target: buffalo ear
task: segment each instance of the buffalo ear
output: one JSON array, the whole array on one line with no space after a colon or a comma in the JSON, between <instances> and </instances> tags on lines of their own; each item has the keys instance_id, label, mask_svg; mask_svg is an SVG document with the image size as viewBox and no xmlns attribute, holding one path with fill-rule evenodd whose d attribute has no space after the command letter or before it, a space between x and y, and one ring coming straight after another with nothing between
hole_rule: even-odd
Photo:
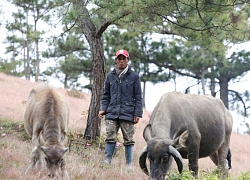
<instances>
[{"instance_id":1,"label":"buffalo ear","mask_svg":"<svg viewBox=\"0 0 250 180\"><path fill-rule=\"evenodd\" d=\"M185 131L178 137L174 139L174 146L177 150L183 148L187 147L186 146L186 142L189 135L189 131L187 130Z\"/></svg>"},{"instance_id":2,"label":"buffalo ear","mask_svg":"<svg viewBox=\"0 0 250 180\"><path fill-rule=\"evenodd\" d=\"M41 149L45 154L47 147L43 146L40 146Z\"/></svg>"},{"instance_id":3,"label":"buffalo ear","mask_svg":"<svg viewBox=\"0 0 250 180\"><path fill-rule=\"evenodd\" d=\"M152 131L151 128L151 124L149 124L144 128L143 135L143 136L146 142L150 139L152 138L152 133L151 135Z\"/></svg>"},{"instance_id":4,"label":"buffalo ear","mask_svg":"<svg viewBox=\"0 0 250 180\"><path fill-rule=\"evenodd\" d=\"M63 150L65 154L68 150L68 148L65 148Z\"/></svg>"}]
</instances>

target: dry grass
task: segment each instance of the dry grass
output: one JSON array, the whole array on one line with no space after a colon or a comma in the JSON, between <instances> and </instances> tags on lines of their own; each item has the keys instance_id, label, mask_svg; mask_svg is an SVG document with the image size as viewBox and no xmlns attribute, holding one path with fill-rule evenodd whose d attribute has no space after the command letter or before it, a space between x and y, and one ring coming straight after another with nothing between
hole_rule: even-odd
<instances>
[{"instance_id":1,"label":"dry grass","mask_svg":"<svg viewBox=\"0 0 250 180\"><path fill-rule=\"evenodd\" d=\"M119 152L113 160L111 166L103 166L99 163L103 157L103 148L94 147L86 147L82 146L78 152L72 151L66 153L67 169L70 179L105 180L128 179L132 180L137 179L143 180L148 178L141 170L138 164L138 160L140 152L146 144L142 137L142 132L150 117L150 113L145 111L143 117L137 125L136 125L134 162L134 169L131 171L127 171L124 165L125 161L124 154L124 149L121 145ZM7 179L47 179L43 177L44 172L40 173L36 171L32 174L28 175L23 175L28 165L31 148L31 142L21 140L15 133L10 133L0 137L0 179L6 180ZM28 81L13 77L0 73L0 118L10 119L14 122L22 122L22 118L25 107L25 102L32 87L36 84ZM233 169L229 171L230 175L235 178L241 174L250 170L249 159L250 136L233 133L231 140L232 162ZM62 94L67 97L70 107L71 112L70 131L74 132L83 133L86 125L86 116L90 100L90 94L84 94L80 95L81 98L69 97L67 90L59 89ZM216 168L215 166L209 158L204 158L199 160L200 170L211 172ZM173 169L176 170L176 165L173 163ZM105 133L103 125L102 130L102 134ZM185 159L185 165L187 170L187 162ZM0 132L4 134L4 128Z\"/></svg>"}]
</instances>

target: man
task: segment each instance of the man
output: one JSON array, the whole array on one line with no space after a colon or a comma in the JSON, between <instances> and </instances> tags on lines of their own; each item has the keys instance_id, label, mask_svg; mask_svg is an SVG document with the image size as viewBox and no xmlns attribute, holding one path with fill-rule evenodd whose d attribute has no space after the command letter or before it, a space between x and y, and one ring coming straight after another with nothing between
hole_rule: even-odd
<instances>
[{"instance_id":1,"label":"man","mask_svg":"<svg viewBox=\"0 0 250 180\"><path fill-rule=\"evenodd\" d=\"M110 164L115 149L116 143L116 139L118 130L121 129L123 137L125 149L126 164L128 168L132 168L133 148L135 143L133 139L134 131L134 124L137 124L142 116L142 98L141 83L139 75L130 68L128 64L129 60L129 53L125 50L120 50L116 52L115 61L116 64L114 70L109 73L106 78L105 83L103 95L101 102L101 108L99 112L99 117L102 118L105 114L106 128L106 132L107 136L105 142L106 142L105 151L105 160L101 163Z\"/></svg>"}]
</instances>

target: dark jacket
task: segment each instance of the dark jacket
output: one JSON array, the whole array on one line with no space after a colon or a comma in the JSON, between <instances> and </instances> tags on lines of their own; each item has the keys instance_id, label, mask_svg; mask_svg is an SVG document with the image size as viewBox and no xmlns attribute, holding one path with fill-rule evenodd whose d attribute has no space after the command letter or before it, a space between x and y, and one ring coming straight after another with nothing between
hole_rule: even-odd
<instances>
[{"instance_id":1,"label":"dark jacket","mask_svg":"<svg viewBox=\"0 0 250 180\"><path fill-rule=\"evenodd\" d=\"M115 69L108 74L106 78L105 83L103 95L101 103L101 110L105 111L106 113L106 119L118 119L127 120L133 122L134 122L134 116L137 116L142 117L142 98L141 83L139 75L136 72L132 71L130 67L129 68L127 72L124 76L123 76L121 80L120 79L116 73Z\"/></svg>"}]
</instances>

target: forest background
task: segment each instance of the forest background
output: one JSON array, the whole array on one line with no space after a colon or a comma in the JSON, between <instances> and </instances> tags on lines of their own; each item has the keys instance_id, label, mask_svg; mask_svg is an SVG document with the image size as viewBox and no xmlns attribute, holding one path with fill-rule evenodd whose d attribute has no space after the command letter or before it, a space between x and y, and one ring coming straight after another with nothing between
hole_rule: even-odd
<instances>
[{"instance_id":1,"label":"forest background","mask_svg":"<svg viewBox=\"0 0 250 180\"><path fill-rule=\"evenodd\" d=\"M12 75L36 82L49 82L56 86L55 79L62 84L63 88L81 91L88 90L91 94L91 98L84 138L95 141L96 137L100 136L100 121L97 115L99 109L105 75L114 67L114 55L117 49L127 49L131 56L131 66L141 75L144 105L145 109L150 102L146 102L147 96L156 97L159 93L147 93L149 84L156 84L163 83L167 86L165 91L177 90L185 93L210 94L221 99L227 108L237 113L238 117L235 121L243 122L245 129L242 133L250 134L248 119L249 113L249 93L247 85L239 86L244 79L250 69L250 52L244 47L238 50L234 48L236 44L248 42L250 37L249 28L250 4L245 1L199 1L165 1L161 0L153 1L128 0L123 2L118 0L87 1L74 0L70 1L28 0L11 0L2 2L1 9L1 28L3 33L0 60L0 71Z\"/></svg>"}]
</instances>

